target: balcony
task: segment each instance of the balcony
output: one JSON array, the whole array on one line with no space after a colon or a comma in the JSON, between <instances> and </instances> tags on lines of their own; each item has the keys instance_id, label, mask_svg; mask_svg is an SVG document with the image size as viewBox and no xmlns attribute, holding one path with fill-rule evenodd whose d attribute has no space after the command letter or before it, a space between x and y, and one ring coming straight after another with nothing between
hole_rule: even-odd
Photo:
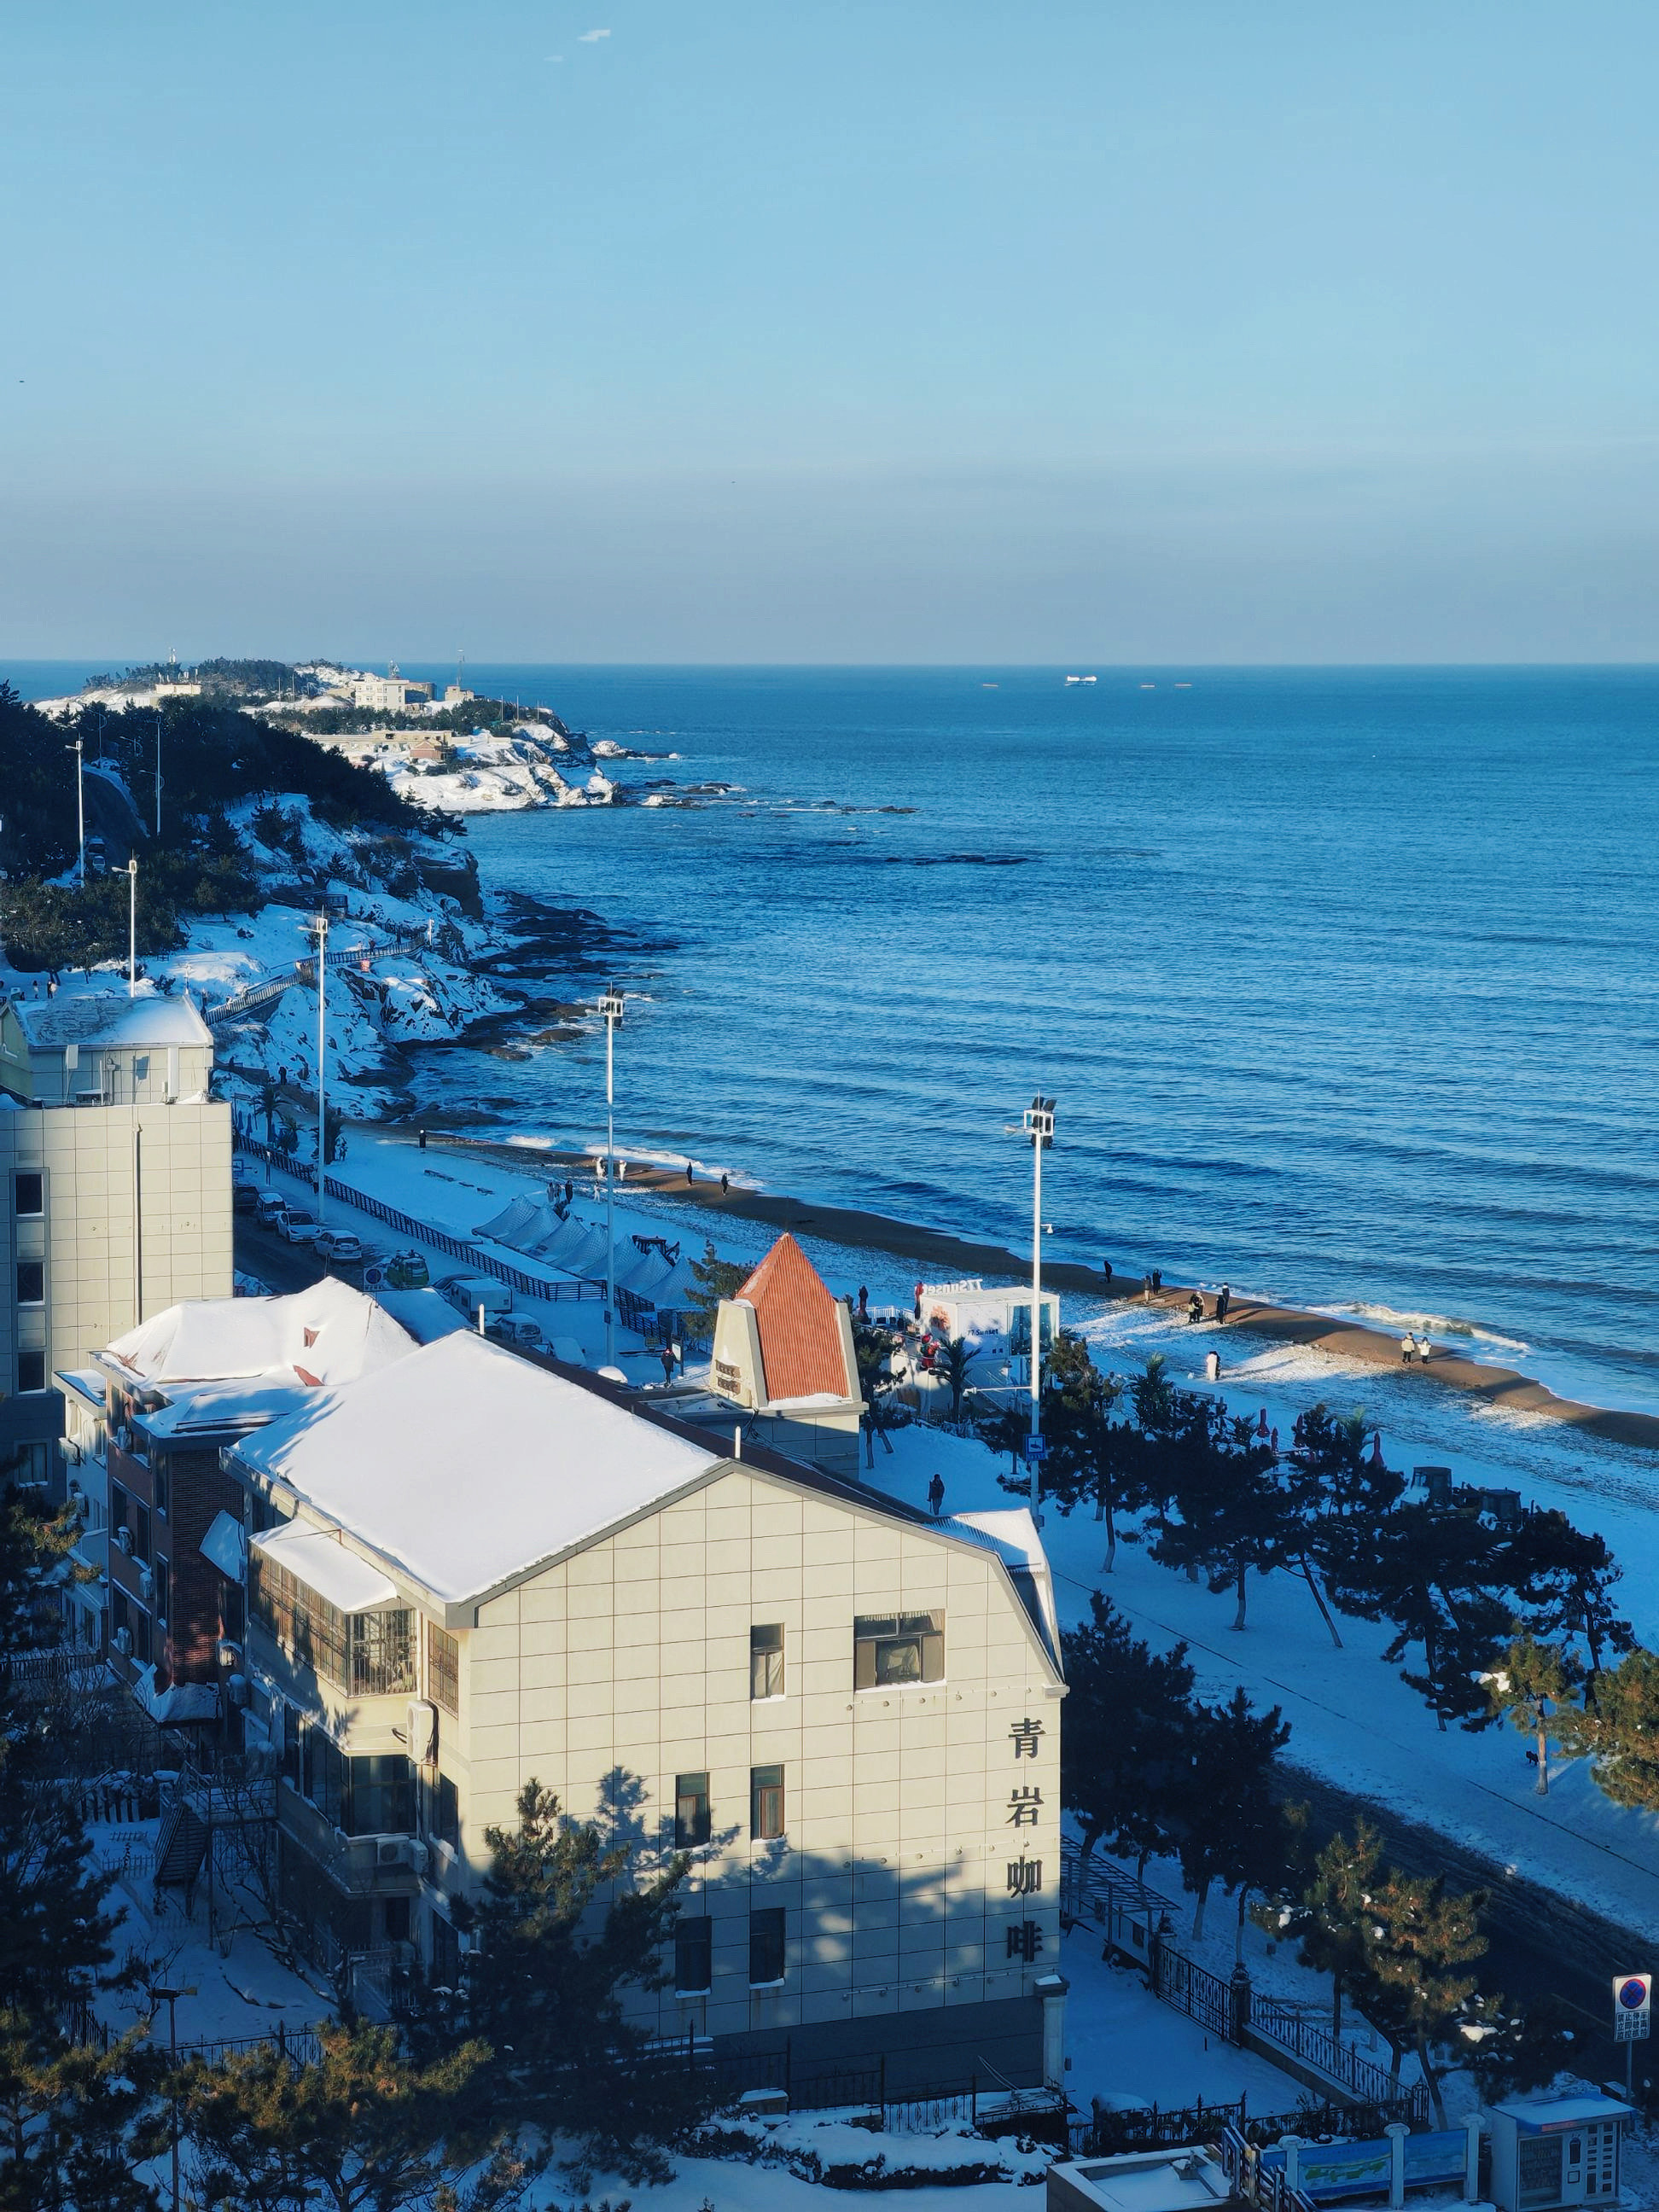
<instances>
[{"instance_id":1,"label":"balcony","mask_svg":"<svg viewBox=\"0 0 1659 2212\"><path fill-rule=\"evenodd\" d=\"M343 1894L354 1898L416 1894L428 1854L425 1844L410 1834L384 1834L349 1837L342 1833L321 1811L299 1795L292 1784L284 1780L278 1787L276 1809L278 1829L309 1856Z\"/></svg>"}]
</instances>

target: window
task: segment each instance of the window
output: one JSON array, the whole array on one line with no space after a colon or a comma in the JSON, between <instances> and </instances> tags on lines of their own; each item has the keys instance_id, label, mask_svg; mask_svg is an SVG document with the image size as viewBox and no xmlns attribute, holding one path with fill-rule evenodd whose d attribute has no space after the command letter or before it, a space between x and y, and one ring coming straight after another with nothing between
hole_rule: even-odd
<instances>
[{"instance_id":1,"label":"window","mask_svg":"<svg viewBox=\"0 0 1659 2212\"><path fill-rule=\"evenodd\" d=\"M403 1608L346 1615L254 1547L249 1553L249 1604L252 1617L301 1663L310 1666L319 1675L356 1694L380 1695L411 1692L416 1688L412 1612Z\"/></svg>"},{"instance_id":2,"label":"window","mask_svg":"<svg viewBox=\"0 0 1659 2212\"><path fill-rule=\"evenodd\" d=\"M750 1693L752 1701L783 1697L785 1691L784 1669L784 1631L781 1626L750 1626Z\"/></svg>"},{"instance_id":3,"label":"window","mask_svg":"<svg viewBox=\"0 0 1659 2212\"><path fill-rule=\"evenodd\" d=\"M427 1693L431 1701L453 1716L459 1717L459 1646L457 1638L430 1622L427 1623Z\"/></svg>"},{"instance_id":4,"label":"window","mask_svg":"<svg viewBox=\"0 0 1659 2212\"><path fill-rule=\"evenodd\" d=\"M785 1978L785 1910L780 1907L751 1911L750 1917L750 1982L752 1986L781 1983Z\"/></svg>"},{"instance_id":5,"label":"window","mask_svg":"<svg viewBox=\"0 0 1659 2212\"><path fill-rule=\"evenodd\" d=\"M134 1501L131 1507L131 1557L141 1565L148 1565L151 1558L151 1518L149 1508L143 1502Z\"/></svg>"},{"instance_id":6,"label":"window","mask_svg":"<svg viewBox=\"0 0 1659 2212\"><path fill-rule=\"evenodd\" d=\"M17 1356L17 1386L20 1392L35 1392L46 1389L46 1358L43 1351L20 1350Z\"/></svg>"},{"instance_id":7,"label":"window","mask_svg":"<svg viewBox=\"0 0 1659 2212\"><path fill-rule=\"evenodd\" d=\"M781 1838L785 1832L784 1768L780 1765L755 1767L751 1771L750 1808L750 1835L754 1840L771 1840Z\"/></svg>"},{"instance_id":8,"label":"window","mask_svg":"<svg viewBox=\"0 0 1659 2212\"><path fill-rule=\"evenodd\" d=\"M129 1614L133 1642L133 1658L140 1663L149 1665L155 1656L151 1616L140 1607L133 1605Z\"/></svg>"},{"instance_id":9,"label":"window","mask_svg":"<svg viewBox=\"0 0 1659 2212\"><path fill-rule=\"evenodd\" d=\"M120 1482L112 1481L110 1487L110 1522L112 1528L118 1530L122 1527L131 1527L131 1511L127 1492Z\"/></svg>"},{"instance_id":10,"label":"window","mask_svg":"<svg viewBox=\"0 0 1659 2212\"><path fill-rule=\"evenodd\" d=\"M139 1054L135 1056L133 1066L134 1083L143 1083L148 1080L149 1073L149 1054Z\"/></svg>"},{"instance_id":11,"label":"window","mask_svg":"<svg viewBox=\"0 0 1659 2212\"><path fill-rule=\"evenodd\" d=\"M679 1995L707 1992L712 1984L712 1922L708 1917L683 1917L677 1922L674 1931L674 1989Z\"/></svg>"},{"instance_id":12,"label":"window","mask_svg":"<svg viewBox=\"0 0 1659 2212\"><path fill-rule=\"evenodd\" d=\"M152 1453L152 1486L155 1513L160 1518L167 1519L169 1510L170 1473L167 1461L158 1454Z\"/></svg>"},{"instance_id":13,"label":"window","mask_svg":"<svg viewBox=\"0 0 1659 2212\"><path fill-rule=\"evenodd\" d=\"M855 1647L854 1689L859 1690L941 1680L944 1677L944 1613L939 1611L856 1618L854 1623Z\"/></svg>"},{"instance_id":14,"label":"window","mask_svg":"<svg viewBox=\"0 0 1659 2212\"><path fill-rule=\"evenodd\" d=\"M459 1846L459 1796L456 1784L449 1776L440 1773L428 1789L428 1832L434 1839L456 1850Z\"/></svg>"},{"instance_id":15,"label":"window","mask_svg":"<svg viewBox=\"0 0 1659 2212\"><path fill-rule=\"evenodd\" d=\"M130 1633L131 1626L131 1609L126 1594L117 1586L112 1586L110 1599L110 1621L112 1638L125 1629Z\"/></svg>"},{"instance_id":16,"label":"window","mask_svg":"<svg viewBox=\"0 0 1659 2212\"><path fill-rule=\"evenodd\" d=\"M686 1850L708 1844L712 1832L712 1816L708 1773L699 1772L676 1776L675 1848Z\"/></svg>"},{"instance_id":17,"label":"window","mask_svg":"<svg viewBox=\"0 0 1659 2212\"><path fill-rule=\"evenodd\" d=\"M18 1217L39 1217L44 1213L44 1188L42 1175L37 1172L21 1172L15 1175L14 1182L14 1211Z\"/></svg>"},{"instance_id":18,"label":"window","mask_svg":"<svg viewBox=\"0 0 1659 2212\"><path fill-rule=\"evenodd\" d=\"M43 1260L18 1260L16 1267L17 1301L20 1305L40 1305L45 1303L45 1270Z\"/></svg>"}]
</instances>

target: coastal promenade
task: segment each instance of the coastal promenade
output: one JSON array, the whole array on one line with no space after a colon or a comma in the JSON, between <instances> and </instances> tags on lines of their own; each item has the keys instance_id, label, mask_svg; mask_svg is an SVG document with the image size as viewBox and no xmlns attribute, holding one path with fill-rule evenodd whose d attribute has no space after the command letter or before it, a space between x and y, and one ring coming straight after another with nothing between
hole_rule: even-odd
<instances>
[{"instance_id":1,"label":"coastal promenade","mask_svg":"<svg viewBox=\"0 0 1659 2212\"><path fill-rule=\"evenodd\" d=\"M1235 1295L1224 1329L1204 1323L1206 1336L1244 1334L1313 1348L1331 1355L1390 1370L1405 1379L1471 1394L1492 1408L1554 1419L1612 1443L1659 1452L1659 1415L1595 1407L1562 1397L1521 1371L1437 1348L1426 1363L1402 1364L1397 1337L1352 1322ZM866 1211L805 1201L788 1195L704 1180L685 1183L684 1169L629 1162L629 1190L660 1190L681 1202L849 1248L882 1252L940 1276L1025 1277L1030 1256ZM428 1142L479 1155L523 1171L535 1161L592 1174L593 1154L499 1144L432 1129ZM1048 1288L1101 1299L1140 1300L1140 1275L1115 1273L1109 1290L1099 1269L1044 1257L1043 1280ZM1166 1284L1153 1303L1174 1313L1184 1308L1193 1285Z\"/></svg>"}]
</instances>

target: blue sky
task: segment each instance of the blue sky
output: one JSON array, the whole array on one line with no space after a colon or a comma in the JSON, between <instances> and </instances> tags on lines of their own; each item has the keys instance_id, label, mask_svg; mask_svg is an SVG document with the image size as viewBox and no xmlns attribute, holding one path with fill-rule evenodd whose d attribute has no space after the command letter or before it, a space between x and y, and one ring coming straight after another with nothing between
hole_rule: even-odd
<instances>
[{"instance_id":1,"label":"blue sky","mask_svg":"<svg viewBox=\"0 0 1659 2212\"><path fill-rule=\"evenodd\" d=\"M10 1L0 14L0 654L306 650L580 660L1194 660L1646 659L1659 642L1654 9L1650 2L1179 0L596 3L597 13L515 0Z\"/></svg>"}]
</instances>

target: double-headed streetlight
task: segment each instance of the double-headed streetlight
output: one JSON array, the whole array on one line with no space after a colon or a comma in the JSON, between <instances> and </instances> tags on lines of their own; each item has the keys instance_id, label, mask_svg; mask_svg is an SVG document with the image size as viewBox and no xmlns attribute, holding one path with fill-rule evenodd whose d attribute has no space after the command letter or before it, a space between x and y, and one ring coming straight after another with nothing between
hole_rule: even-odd
<instances>
[{"instance_id":1,"label":"double-headed streetlight","mask_svg":"<svg viewBox=\"0 0 1659 2212\"><path fill-rule=\"evenodd\" d=\"M318 1135L317 1141L318 1173L317 1182L318 1219L320 1225L325 1219L326 1143L325 1101L326 1004L325 997L329 921L325 911L319 911L315 919L318 995L317 1085Z\"/></svg>"},{"instance_id":2,"label":"double-headed streetlight","mask_svg":"<svg viewBox=\"0 0 1659 2212\"><path fill-rule=\"evenodd\" d=\"M607 1131L605 1192L606 1200L607 1272L605 1315L605 1364L615 1365L615 1318L616 1296L613 1194L614 1186L614 1035L624 1015L624 996L613 983L600 998L599 1009L605 1022Z\"/></svg>"},{"instance_id":3,"label":"double-headed streetlight","mask_svg":"<svg viewBox=\"0 0 1659 2212\"><path fill-rule=\"evenodd\" d=\"M1034 1518L1041 1524L1042 1463L1045 1449L1041 1428L1042 1334L1042 1238L1043 1232L1042 1201L1042 1157L1054 1141L1055 1099L1038 1095L1022 1115L1021 1133L1031 1146L1033 1160L1032 1299L1030 1356L1030 1423L1028 1455L1033 1469Z\"/></svg>"}]
</instances>

